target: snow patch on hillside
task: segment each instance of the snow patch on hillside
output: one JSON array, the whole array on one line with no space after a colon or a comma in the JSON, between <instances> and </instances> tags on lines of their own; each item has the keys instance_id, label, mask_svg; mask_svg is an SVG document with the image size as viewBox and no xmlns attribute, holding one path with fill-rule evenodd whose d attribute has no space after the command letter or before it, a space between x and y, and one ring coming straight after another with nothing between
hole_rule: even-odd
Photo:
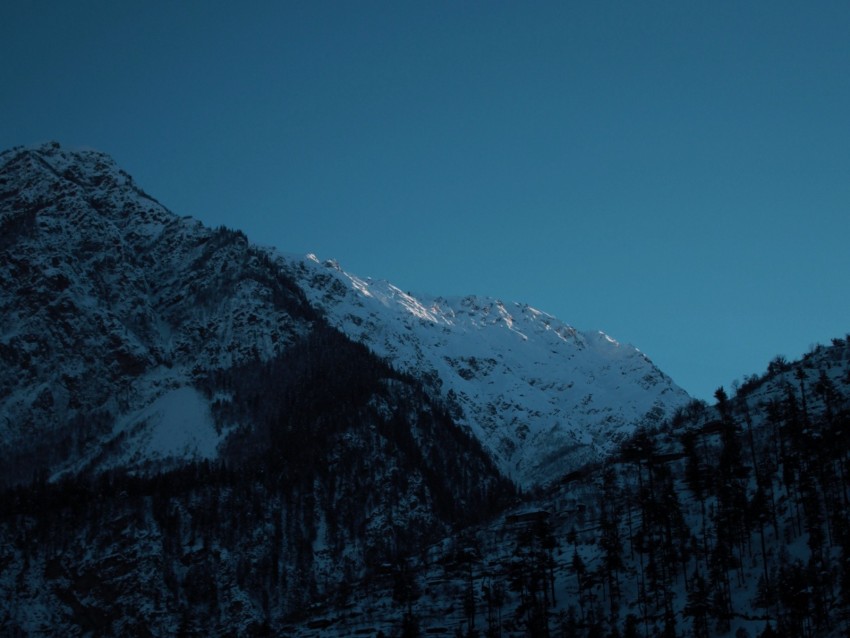
<instances>
[{"instance_id":1,"label":"snow patch on hillside","mask_svg":"<svg viewBox=\"0 0 850 638\"><path fill-rule=\"evenodd\" d=\"M191 387L180 387L167 392L158 398L146 408L125 418L116 429L133 431L143 426L144 433L139 437L139 451L149 458L163 458L174 457L211 459L216 457L221 437L215 428L208 402L197 390Z\"/></svg>"}]
</instances>

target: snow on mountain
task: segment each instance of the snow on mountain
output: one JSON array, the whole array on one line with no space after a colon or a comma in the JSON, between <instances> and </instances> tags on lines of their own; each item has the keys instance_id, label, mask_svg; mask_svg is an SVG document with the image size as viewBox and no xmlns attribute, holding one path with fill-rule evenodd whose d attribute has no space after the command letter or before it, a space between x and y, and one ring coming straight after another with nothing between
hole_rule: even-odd
<instances>
[{"instance_id":1,"label":"snow on mountain","mask_svg":"<svg viewBox=\"0 0 850 638\"><path fill-rule=\"evenodd\" d=\"M252 247L243 234L176 217L142 191L104 154L49 145L0 153L0 488L4 488L0 527L0 629L2 635L391 635L419 627L427 634L549 635L555 629L566 635L845 635L850 577L847 482L850 337L819 346L797 363L777 357L763 375L749 377L712 407L689 398L639 351L598 332L581 332L534 308L483 297L415 297L388 283L347 274L337 263ZM519 498L469 433L473 434L506 473L524 485L552 482ZM359 341L405 374L398 374L354 341ZM605 462L556 477L607 454ZM191 462L221 456L225 463Z\"/></svg>"},{"instance_id":2,"label":"snow on mountain","mask_svg":"<svg viewBox=\"0 0 850 638\"><path fill-rule=\"evenodd\" d=\"M360 278L314 256L294 257L251 246L240 231L208 229L194 219L177 217L140 189L107 155L93 151L69 151L52 142L37 148L17 148L0 154L0 360L0 435L20 472L35 458L49 458L52 469L76 470L82 462L105 466L162 457L207 457L214 454L206 408L180 392L206 373L281 352L321 314L334 326L421 381L483 443L505 473L525 485L550 480L582 463L600 457L638 425L657 422L690 398L635 348L618 343L603 333L583 333L534 308L481 297L413 297L387 282ZM199 409L189 422L201 431L193 434L158 410L166 396L182 396ZM175 427L185 432L172 445L158 444L158 432Z\"/></svg>"},{"instance_id":3,"label":"snow on mountain","mask_svg":"<svg viewBox=\"0 0 850 638\"><path fill-rule=\"evenodd\" d=\"M286 256L279 261L332 324L392 362L394 366L423 380L447 404L457 422L467 425L489 450L505 473L525 485L548 481L590 460L598 459L638 426L658 423L691 398L636 348L619 343L602 332L582 332L528 305L472 296L460 298L414 297L384 280L363 279L342 270L335 261L320 262L313 254L302 258Z\"/></svg>"},{"instance_id":4,"label":"snow on mountain","mask_svg":"<svg viewBox=\"0 0 850 638\"><path fill-rule=\"evenodd\" d=\"M228 367L257 356L271 356L308 329L315 315L298 290L276 273L262 253L252 248L240 232L208 229L195 220L177 217L140 189L107 155L92 151L69 151L54 143L31 149L15 148L0 155L0 362L0 448L8 475L30 478L33 464L75 469L79 460L104 462L105 449L118 461L168 455L184 458L210 455L207 412L193 400L197 414L189 421L205 432L186 434L181 445L165 446L156 433L176 423L166 415L159 421L151 404L184 388L202 371ZM179 402L169 401L168 412Z\"/></svg>"}]
</instances>

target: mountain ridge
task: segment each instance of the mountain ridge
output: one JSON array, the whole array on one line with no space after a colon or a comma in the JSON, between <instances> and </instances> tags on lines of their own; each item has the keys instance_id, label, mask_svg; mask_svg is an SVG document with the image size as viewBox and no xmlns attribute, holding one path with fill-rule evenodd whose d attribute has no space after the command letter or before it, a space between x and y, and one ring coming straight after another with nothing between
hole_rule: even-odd
<instances>
[{"instance_id":1,"label":"mountain ridge","mask_svg":"<svg viewBox=\"0 0 850 638\"><path fill-rule=\"evenodd\" d=\"M11 371L25 359L31 375L8 374L1 385L7 431L18 426L22 438L40 420L70 421L85 411L104 414L99 436L109 442L124 430L105 424L111 418L127 423L164 395L190 384L204 370L226 368L250 358L274 356L310 328L319 315L402 370L419 378L459 421L479 437L505 473L526 485L552 480L579 464L604 455L612 443L646 420L662 418L690 399L643 355L606 337L584 334L531 307L478 297L416 299L387 282L365 280L342 270L334 261L321 263L313 256L297 257L251 245L240 231L209 229L191 218L179 218L142 190L108 155L92 151L70 151L52 142L32 149L14 149L0 154L0 225L6 232L8 263L2 274L7 321L0 331L0 350ZM50 365L48 352L54 352L65 364ZM42 376L32 374L30 350ZM554 390L570 398L546 398ZM564 359L577 359L571 368Z\"/></svg>"},{"instance_id":2,"label":"mountain ridge","mask_svg":"<svg viewBox=\"0 0 850 638\"><path fill-rule=\"evenodd\" d=\"M9 635L270 636L430 635L547 636L736 636L832 638L847 634L850 602L850 503L846 480L850 459L850 336L816 348L797 362L774 358L764 374L746 377L730 394L719 387L714 406L685 397L643 354L600 333L583 333L534 308L483 297L414 297L385 281L364 280L314 256L294 257L252 246L242 233L175 216L136 187L99 153L71 153L54 144L0 154L0 514L0 634Z\"/></svg>"},{"instance_id":3,"label":"mountain ridge","mask_svg":"<svg viewBox=\"0 0 850 638\"><path fill-rule=\"evenodd\" d=\"M343 270L335 260L320 261L313 254L302 258L285 257L283 266L335 326L401 368L422 378L482 440L507 474L525 485L547 481L589 460L599 460L613 444L642 424L658 422L692 399L635 347L622 345L602 332L581 332L548 314L522 303L507 303L495 298L472 296L450 298L409 295L385 280L362 279Z\"/></svg>"},{"instance_id":4,"label":"mountain ridge","mask_svg":"<svg viewBox=\"0 0 850 638\"><path fill-rule=\"evenodd\" d=\"M6 448L20 457L31 444L34 432L47 441L40 457L52 468L56 447L92 448L113 439L115 420L143 409L160 396L179 387L189 386L199 370L228 366L261 353L268 357L304 333L317 316L298 289L270 269L261 253L252 249L241 232L207 229L198 222L177 217L141 191L106 155L94 152L68 153L54 143L36 149L4 152L0 181L0 224L7 233L0 279L2 322L0 326L0 355L6 365L0 383ZM24 467L40 458L39 454L24 454L18 464Z\"/></svg>"}]
</instances>

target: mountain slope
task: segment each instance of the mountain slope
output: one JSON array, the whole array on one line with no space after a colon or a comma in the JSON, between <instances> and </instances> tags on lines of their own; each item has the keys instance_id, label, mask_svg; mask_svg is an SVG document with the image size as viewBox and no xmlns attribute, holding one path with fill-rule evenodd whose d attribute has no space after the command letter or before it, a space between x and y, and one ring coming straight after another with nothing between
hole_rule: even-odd
<instances>
[{"instance_id":1,"label":"mountain slope","mask_svg":"<svg viewBox=\"0 0 850 638\"><path fill-rule=\"evenodd\" d=\"M547 636L798 636L832 638L845 635L850 601L850 504L845 477L850 456L850 347L841 339L795 363L777 359L764 375L749 378L736 393L711 406L695 402L659 427L638 432L607 463L589 466L495 518L449 532L441 540L385 561L371 553L365 570L356 558L372 550L344 525L331 522L330 513L352 507L350 487L363 473L356 460L368 460L382 490L403 475L383 454L359 455L363 447L340 449L337 444L361 438L376 422L363 419L360 434L345 426L333 436L328 473L346 477L305 492L307 484L269 481L271 464L245 464L237 472L202 464L145 479L113 473L92 484L67 481L18 489L0 498L0 629L11 636L61 630L63 634L304 636L399 635L460 635ZM370 510L368 493L359 492L371 537L395 542L394 523L410 534L424 521L411 506L423 497L418 477L393 510Z\"/></svg>"},{"instance_id":2,"label":"mountain slope","mask_svg":"<svg viewBox=\"0 0 850 638\"><path fill-rule=\"evenodd\" d=\"M104 155L49 146L0 153L0 635L268 636L437 635L700 636L799 636L826 638L846 635L850 616L850 345L841 338L793 363L777 357L764 375L748 377L732 396L718 391L716 406L690 401L640 353L601 334L583 334L534 309L481 298L415 298L385 282L364 280L311 257L291 257L250 246L242 234L176 217L145 194ZM502 472L539 487L519 498Z\"/></svg>"},{"instance_id":3,"label":"mountain slope","mask_svg":"<svg viewBox=\"0 0 850 638\"><path fill-rule=\"evenodd\" d=\"M504 472L526 486L551 480L586 462L603 458L617 443L640 427L660 422L691 399L635 347L620 344L603 333L582 333L545 313L525 305L472 296L463 298L413 297L385 281L365 280L341 270L335 261L321 262L311 255L304 258L286 257L281 260L290 276L298 282L312 303L323 310L329 322L356 340L361 341L398 368L422 379L447 405L455 418L473 431L497 461Z\"/></svg>"},{"instance_id":4,"label":"mountain slope","mask_svg":"<svg viewBox=\"0 0 850 638\"><path fill-rule=\"evenodd\" d=\"M214 457L227 432L213 425L208 397L199 396L194 386L208 372L280 354L321 317L425 385L431 395L478 438L505 474L526 485L549 481L584 462L600 458L638 425L657 422L689 397L634 348L618 344L603 334L584 334L531 307L483 298L415 299L386 282L361 279L313 257L292 257L251 246L240 232L208 229L192 219L177 217L144 192L107 156L93 151L74 152L51 143L35 149L14 149L0 155L0 313L0 430L5 481L27 480L35 467L54 472Z\"/></svg>"},{"instance_id":5,"label":"mountain slope","mask_svg":"<svg viewBox=\"0 0 850 638\"><path fill-rule=\"evenodd\" d=\"M317 315L298 288L273 268L262 253L249 246L243 234L225 230L209 230L194 220L178 218L138 188L107 156L94 152L70 152L52 144L36 149L17 149L0 154L0 361L0 431L7 480L30 478L33 466L54 470L100 451L104 444L129 429L118 464L139 457L207 455L216 443L206 404L189 389L198 371L229 366L259 356L272 356L308 330ZM172 440L165 431L160 437L146 411L175 405L180 400L188 427L203 430Z\"/></svg>"},{"instance_id":6,"label":"mountain slope","mask_svg":"<svg viewBox=\"0 0 850 638\"><path fill-rule=\"evenodd\" d=\"M144 194L106 157L95 152L72 153L52 145L0 155L0 222L6 232L0 254L3 362L0 372L0 465L6 485L0 500L0 635L249 635L301 613L319 597L335 596L344 585L431 543L455 528L480 519L512 497L513 489L475 439L427 396L420 385L325 323L294 282L240 234L177 218Z\"/></svg>"},{"instance_id":7,"label":"mountain slope","mask_svg":"<svg viewBox=\"0 0 850 638\"><path fill-rule=\"evenodd\" d=\"M327 638L347 636L357 631L404 635L405 628L418 627L423 634L530 636L605 636L786 637L835 638L846 636L850 614L850 499L847 488L850 444L850 334L791 363L778 356L763 374L750 376L732 395L720 390L715 406L695 401L658 427L641 429L604 462L586 466L498 517L453 534L423 556L411 557L405 575L413 601L396 596L391 583L361 590L356 615L344 606L329 603L291 633L308 637L318 625Z\"/></svg>"}]
</instances>

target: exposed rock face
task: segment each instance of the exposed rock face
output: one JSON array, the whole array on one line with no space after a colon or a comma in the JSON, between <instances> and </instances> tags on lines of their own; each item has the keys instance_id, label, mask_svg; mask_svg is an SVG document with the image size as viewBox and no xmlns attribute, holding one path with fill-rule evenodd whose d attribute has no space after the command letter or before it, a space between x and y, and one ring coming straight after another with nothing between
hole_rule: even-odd
<instances>
[{"instance_id":1,"label":"exposed rock face","mask_svg":"<svg viewBox=\"0 0 850 638\"><path fill-rule=\"evenodd\" d=\"M141 409L166 392L187 385L199 371L227 367L257 355L270 356L306 330L316 315L300 291L237 231L207 229L195 220L177 217L145 193L108 156L95 152L69 152L53 144L34 149L16 149L0 154L0 386L0 437L17 462L6 466L7 474L22 470L34 460L29 452L40 452L39 462L54 471L65 461L78 461L113 436L115 419ZM194 421L204 423L202 413Z\"/></svg>"}]
</instances>

